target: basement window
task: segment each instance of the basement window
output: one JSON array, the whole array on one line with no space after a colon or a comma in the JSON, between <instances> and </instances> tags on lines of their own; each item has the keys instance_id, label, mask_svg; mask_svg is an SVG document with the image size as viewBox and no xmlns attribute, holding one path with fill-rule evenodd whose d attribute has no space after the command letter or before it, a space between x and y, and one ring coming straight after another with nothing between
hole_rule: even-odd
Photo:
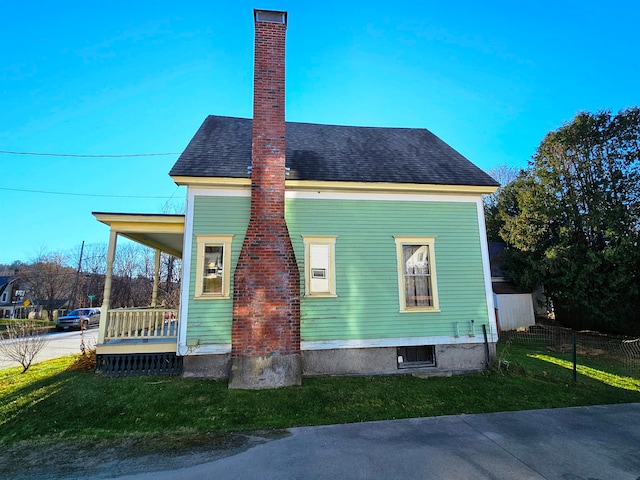
<instances>
[{"instance_id":1,"label":"basement window","mask_svg":"<svg viewBox=\"0 0 640 480\"><path fill-rule=\"evenodd\" d=\"M435 358L435 347L432 345L428 345L424 346L415 346L397 347L397 354L398 368L401 369L405 368L428 367L433 367L436 365Z\"/></svg>"},{"instance_id":2,"label":"basement window","mask_svg":"<svg viewBox=\"0 0 640 480\"><path fill-rule=\"evenodd\" d=\"M222 235L218 236L200 235L196 235L197 245L195 298L230 298L230 276L231 244L233 235Z\"/></svg>"}]
</instances>

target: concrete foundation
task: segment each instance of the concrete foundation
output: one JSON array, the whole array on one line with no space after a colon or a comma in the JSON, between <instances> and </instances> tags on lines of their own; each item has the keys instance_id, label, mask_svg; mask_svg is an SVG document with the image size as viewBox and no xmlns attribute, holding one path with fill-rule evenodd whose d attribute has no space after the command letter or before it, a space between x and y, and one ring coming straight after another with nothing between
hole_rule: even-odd
<instances>
[{"instance_id":1,"label":"concrete foundation","mask_svg":"<svg viewBox=\"0 0 640 480\"><path fill-rule=\"evenodd\" d=\"M219 355L193 355L184 357L183 377L200 377L216 379L229 379L229 388L250 389L275 388L301 384L301 376L354 375L382 375L416 373L422 376L437 376L478 371L482 371L486 365L486 352L484 344L451 344L449 345L435 345L435 366L427 366L398 368L396 347L360 348L303 351L300 355L294 355L263 357L242 357L232 361L229 354ZM495 343L489 343L489 359L495 358Z\"/></svg>"},{"instance_id":2,"label":"concrete foundation","mask_svg":"<svg viewBox=\"0 0 640 480\"><path fill-rule=\"evenodd\" d=\"M192 377L218 379L227 379L229 375L231 363L231 359L230 354L219 354L215 355L190 355L184 356L183 365L183 377Z\"/></svg>"},{"instance_id":3,"label":"concrete foundation","mask_svg":"<svg viewBox=\"0 0 640 480\"><path fill-rule=\"evenodd\" d=\"M436 358L437 368L441 370L456 371L483 370L486 365L486 352L484 344L462 344L458 345L436 345ZM495 357L495 344L489 343L489 349L490 359Z\"/></svg>"},{"instance_id":4,"label":"concrete foundation","mask_svg":"<svg viewBox=\"0 0 640 480\"><path fill-rule=\"evenodd\" d=\"M319 350L303 351L303 375L348 375L397 373L397 356L395 347L381 348L343 349Z\"/></svg>"},{"instance_id":5,"label":"concrete foundation","mask_svg":"<svg viewBox=\"0 0 640 480\"><path fill-rule=\"evenodd\" d=\"M486 367L486 356L484 344L454 344L452 345L435 345L435 366L427 366L398 368L396 347L320 350L303 351L303 375L308 376L337 375L384 375L417 372L424 376L433 375L447 375L466 372L481 371ZM495 357L495 344L489 344L490 359Z\"/></svg>"},{"instance_id":6,"label":"concrete foundation","mask_svg":"<svg viewBox=\"0 0 640 480\"><path fill-rule=\"evenodd\" d=\"M287 386L300 385L302 380L301 356L297 354L285 355L253 357L241 357L232 359L229 380L229 389L259 389L278 388Z\"/></svg>"}]
</instances>

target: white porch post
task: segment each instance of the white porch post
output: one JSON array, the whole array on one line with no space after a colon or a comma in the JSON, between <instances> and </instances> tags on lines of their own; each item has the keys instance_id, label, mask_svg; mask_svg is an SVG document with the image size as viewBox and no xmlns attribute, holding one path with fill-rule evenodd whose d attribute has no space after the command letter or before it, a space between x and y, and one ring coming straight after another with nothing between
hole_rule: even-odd
<instances>
[{"instance_id":1,"label":"white porch post","mask_svg":"<svg viewBox=\"0 0 640 480\"><path fill-rule=\"evenodd\" d=\"M100 325L98 335L98 345L104 344L110 305L110 298L113 270L113 266L115 255L117 240L117 232L111 229L110 234L107 257L107 261L105 281L104 289L103 302L101 309Z\"/></svg>"},{"instance_id":2,"label":"white porch post","mask_svg":"<svg viewBox=\"0 0 640 480\"><path fill-rule=\"evenodd\" d=\"M152 295L151 306L154 309L157 305L157 297L159 282L159 274L160 266L161 252L158 248L155 251L154 280L153 289Z\"/></svg>"}]
</instances>

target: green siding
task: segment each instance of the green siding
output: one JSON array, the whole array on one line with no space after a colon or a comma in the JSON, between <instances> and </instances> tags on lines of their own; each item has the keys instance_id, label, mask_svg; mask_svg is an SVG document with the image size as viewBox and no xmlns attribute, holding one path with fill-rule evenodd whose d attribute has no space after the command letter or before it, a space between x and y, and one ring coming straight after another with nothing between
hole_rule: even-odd
<instances>
[{"instance_id":1,"label":"green siding","mask_svg":"<svg viewBox=\"0 0 640 480\"><path fill-rule=\"evenodd\" d=\"M195 282L197 267L197 248L196 235L216 235L233 234L231 257L232 275L240 253L249 218L250 206L250 199L246 197L196 196L194 200L194 213L189 291L189 303L187 335L187 344L196 340L201 344L231 344L231 324L233 305L232 296L228 299L194 299L195 291ZM231 292L233 292L233 275L231 281Z\"/></svg>"},{"instance_id":2,"label":"green siding","mask_svg":"<svg viewBox=\"0 0 640 480\"><path fill-rule=\"evenodd\" d=\"M336 235L336 282L337 298L301 298L302 341L318 341L435 336L451 336L455 333L454 322L461 322L460 332L465 333L470 319L475 320L479 333L480 324L488 322L476 204L471 202L428 202L290 199L286 201L287 220L301 273L304 273L304 252L303 235ZM191 262L188 340L198 339L200 344L229 344L231 340L232 300L193 300L196 269L195 234L234 234L232 250L232 266L236 264L248 222L250 199L246 197L198 197L194 201L193 247L191 253ZM440 312L399 313L396 250L394 236L435 236L435 254Z\"/></svg>"},{"instance_id":3,"label":"green siding","mask_svg":"<svg viewBox=\"0 0 640 480\"><path fill-rule=\"evenodd\" d=\"M464 202L433 202L317 200L295 199L287 202L287 220L301 271L304 257L302 235L337 235L336 252L336 292L339 298L302 298L302 341L347 340L425 336L452 336L455 332L454 322L460 322L460 333L468 330L469 321L473 319L478 327L488 322L486 298L476 204ZM399 312L397 260L394 236L436 236L435 246L439 305L440 312Z\"/></svg>"}]
</instances>

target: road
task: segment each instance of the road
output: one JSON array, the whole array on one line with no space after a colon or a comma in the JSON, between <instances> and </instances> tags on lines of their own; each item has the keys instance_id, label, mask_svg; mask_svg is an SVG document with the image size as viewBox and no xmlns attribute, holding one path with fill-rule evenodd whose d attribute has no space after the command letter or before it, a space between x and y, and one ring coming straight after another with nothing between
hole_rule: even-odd
<instances>
[{"instance_id":1,"label":"road","mask_svg":"<svg viewBox=\"0 0 640 480\"><path fill-rule=\"evenodd\" d=\"M32 363L37 363L46 360L77 353L80 353L81 335L80 331L72 331L70 332L55 332L47 334L48 342L44 348L36 357ZM85 331L85 344L89 346L95 346L97 342L98 330L96 327ZM11 367L20 365L17 363L6 358L0 352L0 369ZM7 342L7 340L1 340L1 342Z\"/></svg>"}]
</instances>

